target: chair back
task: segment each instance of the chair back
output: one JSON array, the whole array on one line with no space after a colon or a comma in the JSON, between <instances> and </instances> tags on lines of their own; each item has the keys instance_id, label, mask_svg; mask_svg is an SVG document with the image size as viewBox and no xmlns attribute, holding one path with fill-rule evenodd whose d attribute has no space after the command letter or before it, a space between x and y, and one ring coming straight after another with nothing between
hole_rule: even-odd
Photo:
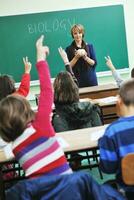
<instances>
[{"instance_id":1,"label":"chair back","mask_svg":"<svg viewBox=\"0 0 134 200\"><path fill-rule=\"evenodd\" d=\"M18 181L26 178L25 175L24 171L23 170L17 161L13 159L13 160L6 161L0 162L0 200L5 200L5 190L9 188L18 182Z\"/></svg>"},{"instance_id":2,"label":"chair back","mask_svg":"<svg viewBox=\"0 0 134 200\"><path fill-rule=\"evenodd\" d=\"M133 186L131 185L134 185L134 153L130 153L128 154L123 158L121 163L122 175L123 180L125 184Z\"/></svg>"}]
</instances>

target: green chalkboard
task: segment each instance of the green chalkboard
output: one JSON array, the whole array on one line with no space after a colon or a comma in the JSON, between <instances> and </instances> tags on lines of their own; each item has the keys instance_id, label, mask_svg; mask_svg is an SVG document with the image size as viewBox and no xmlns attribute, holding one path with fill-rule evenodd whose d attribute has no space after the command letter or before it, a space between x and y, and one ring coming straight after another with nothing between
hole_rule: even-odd
<instances>
[{"instance_id":1,"label":"green chalkboard","mask_svg":"<svg viewBox=\"0 0 134 200\"><path fill-rule=\"evenodd\" d=\"M63 63L58 53L57 49L60 45L65 49L72 41L70 33L70 29L73 24L78 23L83 24L85 28L85 41L93 44L95 49L98 62L97 69L98 72L107 71L105 64L104 56L110 55L118 69L124 68L128 67L128 59L125 28L124 17L123 5L115 5L113 6L109 6L89 8L78 9L62 11L48 12L43 13L29 14L13 16L8 16L0 17L0 73L9 74L13 76L18 83L23 72L23 66L22 57L28 56L33 65L32 70L32 80L37 80L38 78L35 67L34 67L36 58L35 41L41 34L45 34L45 42L50 48L50 54L48 60L50 67L52 77L55 77L58 72L64 69Z\"/></svg>"}]
</instances>

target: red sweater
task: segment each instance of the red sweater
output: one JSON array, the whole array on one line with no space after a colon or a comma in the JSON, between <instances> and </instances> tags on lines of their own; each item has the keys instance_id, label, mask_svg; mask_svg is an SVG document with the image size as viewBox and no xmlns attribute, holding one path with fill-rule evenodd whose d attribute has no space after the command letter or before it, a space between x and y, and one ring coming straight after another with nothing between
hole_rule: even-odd
<instances>
[{"instance_id":1,"label":"red sweater","mask_svg":"<svg viewBox=\"0 0 134 200\"><path fill-rule=\"evenodd\" d=\"M18 94L25 97L28 95L30 88L30 74L28 73L24 73L26 74L23 74L20 86L19 87L13 94L16 94L14 95Z\"/></svg>"},{"instance_id":2,"label":"red sweater","mask_svg":"<svg viewBox=\"0 0 134 200\"><path fill-rule=\"evenodd\" d=\"M41 93L40 93L38 109L35 119L25 130L13 143L13 152L16 158L19 162L26 173L26 176L33 177L45 174L48 175L54 175L72 173L72 171L69 166L63 151L61 147L56 139L54 130L51 124L50 115L52 111L53 95L52 87L48 65L46 61L41 61L37 63L37 68L39 76L40 84L40 89Z\"/></svg>"}]
</instances>

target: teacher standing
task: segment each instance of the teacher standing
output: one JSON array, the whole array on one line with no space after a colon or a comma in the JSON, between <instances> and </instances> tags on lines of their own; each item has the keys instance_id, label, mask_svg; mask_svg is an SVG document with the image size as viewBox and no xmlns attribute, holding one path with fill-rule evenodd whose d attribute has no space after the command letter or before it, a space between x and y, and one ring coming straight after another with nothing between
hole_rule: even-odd
<instances>
[{"instance_id":1,"label":"teacher standing","mask_svg":"<svg viewBox=\"0 0 134 200\"><path fill-rule=\"evenodd\" d=\"M84 34L84 27L80 24L75 24L71 29L71 34L74 40L73 41L70 46L67 47L66 50L67 55L70 62L70 66L71 66L75 76L77 78L79 85L79 87L85 87L98 85L96 74L96 66L97 62L95 52L92 44L88 44L83 40Z\"/></svg>"}]
</instances>

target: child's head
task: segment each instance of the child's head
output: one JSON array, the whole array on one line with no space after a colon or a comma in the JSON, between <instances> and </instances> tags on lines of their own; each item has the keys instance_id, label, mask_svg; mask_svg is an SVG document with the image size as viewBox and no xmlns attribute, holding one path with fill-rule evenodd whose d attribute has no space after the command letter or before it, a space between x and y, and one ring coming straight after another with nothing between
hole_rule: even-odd
<instances>
[{"instance_id":1,"label":"child's head","mask_svg":"<svg viewBox=\"0 0 134 200\"><path fill-rule=\"evenodd\" d=\"M1 75L0 78L0 100L1 100L8 95L14 93L16 89L15 88L15 82L14 81L10 76L6 75Z\"/></svg>"},{"instance_id":2,"label":"child's head","mask_svg":"<svg viewBox=\"0 0 134 200\"><path fill-rule=\"evenodd\" d=\"M68 72L60 72L57 76L54 82L54 102L57 103L63 103L61 104L67 103L71 103L79 101L79 91L78 87L74 81L70 73Z\"/></svg>"},{"instance_id":3,"label":"child's head","mask_svg":"<svg viewBox=\"0 0 134 200\"><path fill-rule=\"evenodd\" d=\"M130 109L130 112L134 112L132 111L134 108L134 79L132 79L134 78L130 79L122 83L120 88L119 91L119 97L117 102L117 106L119 114L119 115L123 115L125 114L124 111L126 112L127 110L127 113Z\"/></svg>"},{"instance_id":4,"label":"child's head","mask_svg":"<svg viewBox=\"0 0 134 200\"><path fill-rule=\"evenodd\" d=\"M133 105L134 107L134 79L130 79L130 80L124 82L121 86L119 91L119 95L126 106Z\"/></svg>"},{"instance_id":5,"label":"child's head","mask_svg":"<svg viewBox=\"0 0 134 200\"><path fill-rule=\"evenodd\" d=\"M0 101L0 136L7 142L14 141L17 137L21 135L29 123L33 120L35 115L33 111L31 109L29 102L24 98L18 95L15 96L12 95L8 96Z\"/></svg>"}]
</instances>

